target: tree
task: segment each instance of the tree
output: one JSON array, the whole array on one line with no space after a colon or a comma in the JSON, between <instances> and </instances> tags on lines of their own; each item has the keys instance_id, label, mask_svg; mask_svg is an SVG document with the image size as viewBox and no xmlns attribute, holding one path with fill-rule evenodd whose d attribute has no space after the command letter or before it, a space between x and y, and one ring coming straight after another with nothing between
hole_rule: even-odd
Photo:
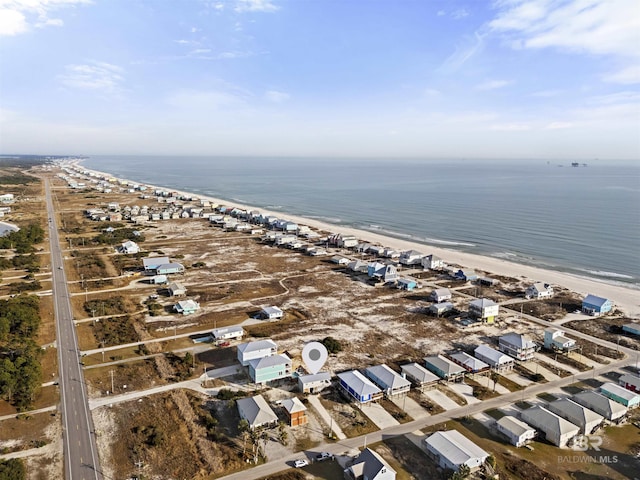
<instances>
[{"instance_id":1,"label":"tree","mask_svg":"<svg viewBox=\"0 0 640 480\"><path fill-rule=\"evenodd\" d=\"M335 354L341 351L342 351L342 345L339 341L334 338L329 336L324 338L321 343L326 347L328 352L332 354Z\"/></svg>"},{"instance_id":2,"label":"tree","mask_svg":"<svg viewBox=\"0 0 640 480\"><path fill-rule=\"evenodd\" d=\"M24 464L21 459L10 459L6 460L0 460L0 480L26 480L26 472Z\"/></svg>"},{"instance_id":3,"label":"tree","mask_svg":"<svg viewBox=\"0 0 640 480\"><path fill-rule=\"evenodd\" d=\"M461 464L457 472L453 473L449 478L449 480L463 480L467 478L470 474L470 468L465 464Z\"/></svg>"},{"instance_id":4,"label":"tree","mask_svg":"<svg viewBox=\"0 0 640 480\"><path fill-rule=\"evenodd\" d=\"M246 450L246 442L250 435L249 433L250 429L249 422L245 419L241 419L238 424L238 430L241 434L243 439L243 452L242 456L244 460L244 458Z\"/></svg>"}]
</instances>

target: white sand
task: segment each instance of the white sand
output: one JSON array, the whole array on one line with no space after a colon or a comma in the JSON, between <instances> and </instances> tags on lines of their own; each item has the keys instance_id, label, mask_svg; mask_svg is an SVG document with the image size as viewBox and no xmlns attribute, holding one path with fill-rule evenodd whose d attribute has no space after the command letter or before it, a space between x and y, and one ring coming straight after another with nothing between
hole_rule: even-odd
<instances>
[{"instance_id":1,"label":"white sand","mask_svg":"<svg viewBox=\"0 0 640 480\"><path fill-rule=\"evenodd\" d=\"M180 194L206 200L222 205L230 205L243 209L258 210L265 214L271 214L304 225L328 232L355 236L363 241L384 246L400 251L413 249L426 254L433 254L441 258L447 263L480 270L488 273L548 283L566 288L581 295L592 294L610 299L614 302L615 306L629 316L640 318L640 290L616 285L567 273L528 266L496 258L467 253L394 238L367 231L341 226L332 225L324 222L237 203L169 188L150 185L145 183L149 188L174 191ZM112 177L109 173L86 169L100 175Z\"/></svg>"}]
</instances>

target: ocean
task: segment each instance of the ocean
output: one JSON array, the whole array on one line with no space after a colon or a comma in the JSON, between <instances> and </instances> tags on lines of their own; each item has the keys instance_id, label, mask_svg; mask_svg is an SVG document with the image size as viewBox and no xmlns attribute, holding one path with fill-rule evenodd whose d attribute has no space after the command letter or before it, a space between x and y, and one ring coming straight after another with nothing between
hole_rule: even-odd
<instances>
[{"instance_id":1,"label":"ocean","mask_svg":"<svg viewBox=\"0 0 640 480\"><path fill-rule=\"evenodd\" d=\"M371 231L436 246L502 258L515 262L579 275L628 286L640 287L640 167L633 165L612 165L602 162L577 167L533 160L504 161L370 160L365 159L184 157L116 156L96 156L83 161L85 167L108 172L119 177L214 197L244 204Z\"/></svg>"}]
</instances>

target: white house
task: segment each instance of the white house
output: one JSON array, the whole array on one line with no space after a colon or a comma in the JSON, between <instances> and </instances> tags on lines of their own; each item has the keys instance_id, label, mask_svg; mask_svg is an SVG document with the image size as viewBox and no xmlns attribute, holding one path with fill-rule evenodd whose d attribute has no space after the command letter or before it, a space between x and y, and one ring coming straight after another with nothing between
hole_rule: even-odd
<instances>
[{"instance_id":1,"label":"white house","mask_svg":"<svg viewBox=\"0 0 640 480\"><path fill-rule=\"evenodd\" d=\"M251 360L257 359L277 354L277 344L268 338L267 340L263 340L244 343L237 346L237 360L244 366L248 366Z\"/></svg>"},{"instance_id":2,"label":"white house","mask_svg":"<svg viewBox=\"0 0 640 480\"><path fill-rule=\"evenodd\" d=\"M583 391L572 396L571 399L575 402L601 415L609 421L611 422L618 423L624 418L628 411L627 407L595 391Z\"/></svg>"},{"instance_id":3,"label":"white house","mask_svg":"<svg viewBox=\"0 0 640 480\"><path fill-rule=\"evenodd\" d=\"M498 372L502 372L512 370L515 365L515 360L510 356L500 352L486 345L479 345L474 351L474 356L486 363L494 370Z\"/></svg>"},{"instance_id":4,"label":"white house","mask_svg":"<svg viewBox=\"0 0 640 480\"><path fill-rule=\"evenodd\" d=\"M508 333L499 337L499 350L520 361L526 361L534 358L537 348L536 344L524 335L515 333Z\"/></svg>"},{"instance_id":5,"label":"white house","mask_svg":"<svg viewBox=\"0 0 640 480\"><path fill-rule=\"evenodd\" d=\"M399 258L399 262L404 265L421 265L421 261L424 256L422 253L415 250L411 250L402 252Z\"/></svg>"},{"instance_id":6,"label":"white house","mask_svg":"<svg viewBox=\"0 0 640 480\"><path fill-rule=\"evenodd\" d=\"M122 243L119 249L120 252L126 254L136 254L140 252L140 248L138 244L135 242L129 240L127 241Z\"/></svg>"},{"instance_id":7,"label":"white house","mask_svg":"<svg viewBox=\"0 0 640 480\"><path fill-rule=\"evenodd\" d=\"M268 306L261 309L260 313L260 317L266 319L272 320L275 319L279 319L283 317L284 313L280 308L273 306Z\"/></svg>"},{"instance_id":8,"label":"white house","mask_svg":"<svg viewBox=\"0 0 640 480\"><path fill-rule=\"evenodd\" d=\"M591 434L601 425L604 420L603 416L567 398L562 398L549 403L547 408L552 412L579 427L582 434L587 435Z\"/></svg>"},{"instance_id":9,"label":"white house","mask_svg":"<svg viewBox=\"0 0 640 480\"><path fill-rule=\"evenodd\" d=\"M439 288L432 291L429 298L434 301L438 303L450 300L452 299L452 294L448 288Z\"/></svg>"},{"instance_id":10,"label":"white house","mask_svg":"<svg viewBox=\"0 0 640 480\"><path fill-rule=\"evenodd\" d=\"M180 283L176 282L171 282L167 288L170 296L182 296L186 295L187 291L185 286Z\"/></svg>"},{"instance_id":11,"label":"white house","mask_svg":"<svg viewBox=\"0 0 640 480\"><path fill-rule=\"evenodd\" d=\"M314 394L318 393L327 387L331 385L331 374L327 372L318 372L320 373L309 375L300 375L298 378L298 385L301 392L306 393Z\"/></svg>"},{"instance_id":12,"label":"white house","mask_svg":"<svg viewBox=\"0 0 640 480\"><path fill-rule=\"evenodd\" d=\"M520 447L524 445L534 438L536 433L535 429L515 417L507 415L499 419L496 423L496 429L508 439L511 444L517 447Z\"/></svg>"},{"instance_id":13,"label":"white house","mask_svg":"<svg viewBox=\"0 0 640 480\"><path fill-rule=\"evenodd\" d=\"M241 339L245 332L241 326L237 325L235 326L217 328L212 331L212 335L215 341L220 341L235 339Z\"/></svg>"},{"instance_id":14,"label":"white house","mask_svg":"<svg viewBox=\"0 0 640 480\"><path fill-rule=\"evenodd\" d=\"M276 425L278 421L278 417L261 395L257 395L252 397L238 399L236 402L240 417L248 422L250 429L254 429L267 426L272 426Z\"/></svg>"},{"instance_id":15,"label":"white house","mask_svg":"<svg viewBox=\"0 0 640 480\"><path fill-rule=\"evenodd\" d=\"M431 254L422 258L421 263L424 269L428 269L433 270L445 268L446 264L443 260L435 255Z\"/></svg>"},{"instance_id":16,"label":"white house","mask_svg":"<svg viewBox=\"0 0 640 480\"><path fill-rule=\"evenodd\" d=\"M428 386L435 385L439 381L439 377L422 366L417 363L410 363L401 366L402 375L410 380L416 386L421 389Z\"/></svg>"},{"instance_id":17,"label":"white house","mask_svg":"<svg viewBox=\"0 0 640 480\"><path fill-rule=\"evenodd\" d=\"M365 373L376 385L382 389L387 397L408 393L411 385L410 381L400 375L385 364L365 368Z\"/></svg>"},{"instance_id":18,"label":"white house","mask_svg":"<svg viewBox=\"0 0 640 480\"><path fill-rule=\"evenodd\" d=\"M548 298L552 297L554 293L553 288L550 284L546 284L541 282L537 282L528 287L525 291L525 297L529 299L533 298L534 299Z\"/></svg>"},{"instance_id":19,"label":"white house","mask_svg":"<svg viewBox=\"0 0 640 480\"><path fill-rule=\"evenodd\" d=\"M493 323L499 312L499 305L491 300L486 298L482 298L471 301L469 305L469 313L472 317L480 319L487 323Z\"/></svg>"},{"instance_id":20,"label":"white house","mask_svg":"<svg viewBox=\"0 0 640 480\"><path fill-rule=\"evenodd\" d=\"M568 352L577 348L576 341L572 339L565 337L565 332L554 328L549 328L544 331L544 345L546 349L558 351Z\"/></svg>"},{"instance_id":21,"label":"white house","mask_svg":"<svg viewBox=\"0 0 640 480\"><path fill-rule=\"evenodd\" d=\"M456 430L435 432L424 440L427 451L438 463L441 468L457 471L462 465L466 465L472 471L476 470L482 466L489 454Z\"/></svg>"},{"instance_id":22,"label":"white house","mask_svg":"<svg viewBox=\"0 0 640 480\"><path fill-rule=\"evenodd\" d=\"M200 305L193 300L189 299L187 300L183 300L176 303L173 308L178 313L184 315L188 315L194 313L200 309Z\"/></svg>"}]
</instances>

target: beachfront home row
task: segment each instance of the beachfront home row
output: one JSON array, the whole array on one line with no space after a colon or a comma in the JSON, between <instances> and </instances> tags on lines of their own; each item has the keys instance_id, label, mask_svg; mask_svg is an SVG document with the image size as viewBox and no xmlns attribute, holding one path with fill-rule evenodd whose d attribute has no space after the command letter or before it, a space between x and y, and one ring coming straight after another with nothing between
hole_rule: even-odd
<instances>
[{"instance_id":1,"label":"beachfront home row","mask_svg":"<svg viewBox=\"0 0 640 480\"><path fill-rule=\"evenodd\" d=\"M524 422L512 416L506 415L498 420L496 423L496 429L508 439L511 444L517 447L521 447L525 445L535 438L536 434L536 430Z\"/></svg>"},{"instance_id":2,"label":"beachfront home row","mask_svg":"<svg viewBox=\"0 0 640 480\"><path fill-rule=\"evenodd\" d=\"M434 385L439 381L439 377L422 366L417 363L410 363L401 366L402 374L406 378L410 380L415 386L421 390Z\"/></svg>"},{"instance_id":3,"label":"beachfront home row","mask_svg":"<svg viewBox=\"0 0 640 480\"><path fill-rule=\"evenodd\" d=\"M582 312L589 315L593 316L597 316L605 314L611 311L613 304L611 300L590 294L582 300Z\"/></svg>"},{"instance_id":4,"label":"beachfront home row","mask_svg":"<svg viewBox=\"0 0 640 480\"><path fill-rule=\"evenodd\" d=\"M550 402L547 406L548 410L570 422L580 428L580 433L588 435L594 432L600 427L604 420L603 416L567 398L563 398Z\"/></svg>"},{"instance_id":5,"label":"beachfront home row","mask_svg":"<svg viewBox=\"0 0 640 480\"><path fill-rule=\"evenodd\" d=\"M571 399L575 402L601 415L610 422L615 423L619 423L623 421L628 411L627 407L595 391L583 391L572 396Z\"/></svg>"},{"instance_id":6,"label":"beachfront home row","mask_svg":"<svg viewBox=\"0 0 640 480\"><path fill-rule=\"evenodd\" d=\"M490 455L477 445L456 430L436 432L424 439L425 446L428 454L433 458L441 468L457 471L464 465L472 472L480 468Z\"/></svg>"}]
</instances>

